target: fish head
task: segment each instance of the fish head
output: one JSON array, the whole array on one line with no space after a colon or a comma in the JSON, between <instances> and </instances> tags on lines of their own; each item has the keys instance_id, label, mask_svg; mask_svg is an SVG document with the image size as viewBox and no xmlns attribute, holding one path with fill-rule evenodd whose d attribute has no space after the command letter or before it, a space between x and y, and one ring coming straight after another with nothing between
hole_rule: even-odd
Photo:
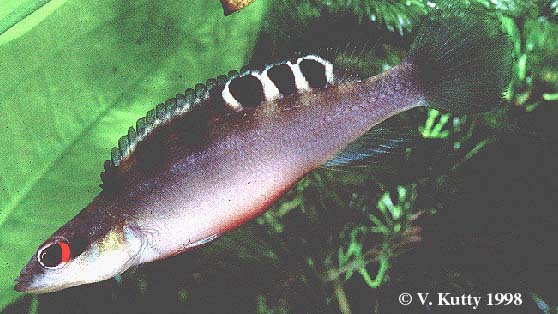
<instances>
[{"instance_id":1,"label":"fish head","mask_svg":"<svg viewBox=\"0 0 558 314\"><path fill-rule=\"evenodd\" d=\"M141 246L141 242L132 228L125 226L112 227L98 237L91 237L91 230L83 230L67 227L68 225L72 226L71 222L59 230L42 244L23 269L16 281L15 290L20 292L37 293L35 294L54 292L70 287L96 282L110 278L123 272L130 267L136 264Z\"/></svg>"}]
</instances>

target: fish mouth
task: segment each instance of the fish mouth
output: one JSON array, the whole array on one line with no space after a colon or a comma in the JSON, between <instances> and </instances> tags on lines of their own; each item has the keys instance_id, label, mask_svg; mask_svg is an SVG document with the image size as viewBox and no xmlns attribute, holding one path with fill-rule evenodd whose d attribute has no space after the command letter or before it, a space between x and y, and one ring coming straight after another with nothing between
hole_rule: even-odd
<instances>
[{"instance_id":1,"label":"fish mouth","mask_svg":"<svg viewBox=\"0 0 558 314\"><path fill-rule=\"evenodd\" d=\"M34 285L33 284L33 276L27 275L21 275L13 281L15 281L15 283L14 290L18 292L34 293L34 292L38 290L38 288Z\"/></svg>"},{"instance_id":2,"label":"fish mouth","mask_svg":"<svg viewBox=\"0 0 558 314\"><path fill-rule=\"evenodd\" d=\"M15 279L15 283L14 290L18 292L28 292L31 286L31 280L30 276L19 276L19 277Z\"/></svg>"}]
</instances>

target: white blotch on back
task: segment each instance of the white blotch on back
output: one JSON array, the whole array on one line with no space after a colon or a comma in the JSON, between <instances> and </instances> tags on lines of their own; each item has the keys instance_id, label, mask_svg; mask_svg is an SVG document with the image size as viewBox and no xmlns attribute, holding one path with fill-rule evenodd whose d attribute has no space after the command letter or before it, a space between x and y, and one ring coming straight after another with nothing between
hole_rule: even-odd
<instances>
[{"instance_id":1,"label":"white blotch on back","mask_svg":"<svg viewBox=\"0 0 558 314\"><path fill-rule=\"evenodd\" d=\"M333 67L332 63L316 55L308 55L297 59L296 64L290 61L283 63L289 66L294 77L297 91L303 92L311 89L308 82L300 68L300 63L304 60L313 60L323 65L325 69L325 74L328 85L329 84L333 83L334 79ZM267 73L268 70L278 64L274 64L267 67L263 72L257 71L253 71L245 73L239 77L251 75L257 78L261 83L264 91L265 101L271 101L280 97L281 93L273 81L269 77ZM231 79L226 83L222 92L222 97L225 103L233 110L238 112L243 110L243 106L231 93L229 88L230 82L235 79Z\"/></svg>"},{"instance_id":2,"label":"white blotch on back","mask_svg":"<svg viewBox=\"0 0 558 314\"><path fill-rule=\"evenodd\" d=\"M241 111L243 108L241 104L237 101L231 93L229 88L230 82L233 80L229 80L225 85L222 94L223 99L228 106L235 111Z\"/></svg>"},{"instance_id":3,"label":"white blotch on back","mask_svg":"<svg viewBox=\"0 0 558 314\"><path fill-rule=\"evenodd\" d=\"M272 80L268 77L267 72L267 70L266 70L262 72L261 73L256 71L252 72L251 74L259 79L262 84L266 101L271 101L277 99L280 95L279 89L276 87Z\"/></svg>"},{"instance_id":4,"label":"white blotch on back","mask_svg":"<svg viewBox=\"0 0 558 314\"><path fill-rule=\"evenodd\" d=\"M304 91L310 89L309 85L306 79L302 73L298 64L292 64L290 61L286 64L290 67L293 74L295 78L295 82L297 90L302 91Z\"/></svg>"}]
</instances>

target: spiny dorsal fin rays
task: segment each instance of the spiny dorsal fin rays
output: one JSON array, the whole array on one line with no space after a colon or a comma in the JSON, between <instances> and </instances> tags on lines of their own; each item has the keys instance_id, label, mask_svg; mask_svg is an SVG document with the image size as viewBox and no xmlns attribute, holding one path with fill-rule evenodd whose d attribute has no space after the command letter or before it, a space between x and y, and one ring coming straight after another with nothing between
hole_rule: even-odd
<instances>
[{"instance_id":1,"label":"spiny dorsal fin rays","mask_svg":"<svg viewBox=\"0 0 558 314\"><path fill-rule=\"evenodd\" d=\"M155 109L148 111L145 117L140 118L136 123L136 128L130 127L127 135L121 137L118 142L118 147L114 147L111 151L111 159L114 166L119 166L120 162L125 159L133 152L136 145L140 142L154 129L160 125L169 121L174 117L191 111L192 107L197 105L207 98L210 90L206 86L210 86L212 89L216 87L216 79L209 79L206 84L197 84L194 89L187 89L184 94L179 94L174 98L168 100L164 103L157 105Z\"/></svg>"},{"instance_id":2,"label":"spiny dorsal fin rays","mask_svg":"<svg viewBox=\"0 0 558 314\"><path fill-rule=\"evenodd\" d=\"M134 152L137 145L141 142L156 128L168 122L173 118L190 112L197 106L201 105L219 86L223 86L229 80L238 76L238 71L231 71L226 75L219 76L215 79L210 79L204 84L198 84L193 88L186 89L184 94L177 94L175 98L170 99L165 102L158 105L153 109L147 112L146 116L137 120L135 127L130 127L127 134L119 139L117 147L112 148L111 153L111 159L104 162L104 172L100 175L103 182L101 186L104 188L112 183L116 168Z\"/></svg>"}]
</instances>

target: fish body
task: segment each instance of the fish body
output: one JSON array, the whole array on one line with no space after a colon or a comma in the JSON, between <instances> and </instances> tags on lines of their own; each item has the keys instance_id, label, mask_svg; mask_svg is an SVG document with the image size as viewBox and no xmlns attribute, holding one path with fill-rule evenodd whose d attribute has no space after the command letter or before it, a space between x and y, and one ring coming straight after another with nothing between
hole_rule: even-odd
<instances>
[{"instance_id":1,"label":"fish body","mask_svg":"<svg viewBox=\"0 0 558 314\"><path fill-rule=\"evenodd\" d=\"M252 71L213 80L163 104L140 120L120 142L103 175L103 191L80 213L46 240L22 271L15 290L36 293L53 292L72 286L103 280L119 274L132 266L172 256L206 243L260 215L305 175L333 158L351 143L387 118L417 106L435 105L447 111L479 98L483 109L489 108L499 98L507 80L506 73L509 60L490 60L508 48L505 39L497 35L476 37L478 32L491 25L471 22L465 34L440 22L441 31L432 35L440 38L416 44L408 58L395 67L377 76L364 79L336 77L334 63L314 55L268 66L262 71ZM475 50L482 46L491 49L490 54ZM469 54L472 61L458 59Z\"/></svg>"},{"instance_id":2,"label":"fish body","mask_svg":"<svg viewBox=\"0 0 558 314\"><path fill-rule=\"evenodd\" d=\"M124 219L126 224L141 233L142 229L157 230L157 237L141 236L147 243L140 262L146 262L179 253L195 244L220 235L248 221L262 213L306 174L329 160L346 145L359 137L372 127L393 115L424 103L424 96L402 78L411 67L405 64L395 68L379 77L374 77L362 82L351 82L326 88L311 91L274 101L228 117L221 122L209 126L203 145L185 155L180 154L164 170L148 180L129 188L128 192L117 201L120 211L133 214ZM382 88L382 84L389 86L389 91Z\"/></svg>"}]
</instances>

